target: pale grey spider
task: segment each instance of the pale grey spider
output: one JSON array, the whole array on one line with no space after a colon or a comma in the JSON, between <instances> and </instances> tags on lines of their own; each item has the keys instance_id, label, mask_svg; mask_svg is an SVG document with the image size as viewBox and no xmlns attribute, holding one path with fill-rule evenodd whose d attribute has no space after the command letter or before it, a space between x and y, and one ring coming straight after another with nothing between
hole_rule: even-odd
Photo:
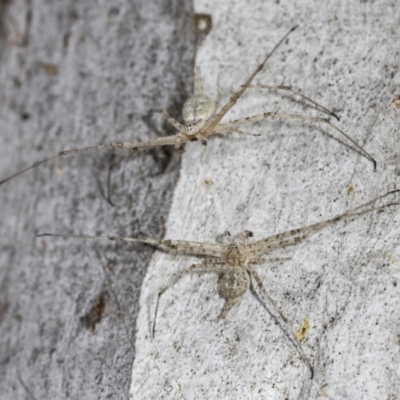
<instances>
[{"instance_id":1,"label":"pale grey spider","mask_svg":"<svg viewBox=\"0 0 400 400\"><path fill-rule=\"evenodd\" d=\"M249 87L255 88L257 87L271 89L285 90L297 95L310 102L319 110L338 119L335 114L299 92L287 86L256 86L251 84L274 52L297 27L293 27L274 47L245 82L239 86L226 103L218 112L214 113L215 104L212 99L205 95L200 71L200 67L196 67L194 95L186 101L183 107L182 115L186 125L183 125L173 118L166 111L156 110L179 132L174 135L163 137L159 137L145 141L115 142L111 143L61 151L9 176L0 181L0 185L22 174L27 171L56 158L76 153L114 149L126 149L130 151L114 163L110 165L108 179L108 198L110 202L110 181L111 171L124 159L139 151L150 149L159 146L174 146L181 149L185 143L197 140L204 144L209 136L228 131L234 131L242 133L238 128L243 125L270 118L295 119L322 123L328 125L349 140L358 152L373 163L375 170L376 166L376 160L353 139L329 120L325 118L275 112L266 112L225 123L221 123L222 119Z\"/></svg>"},{"instance_id":2,"label":"pale grey spider","mask_svg":"<svg viewBox=\"0 0 400 400\"><path fill-rule=\"evenodd\" d=\"M185 276L195 271L204 271L221 272L222 276L218 285L219 293L225 300L225 304L220 314L220 318L225 318L228 313L243 297L249 288L252 277L261 293L266 304L267 310L277 321L282 329L296 348L302 360L306 365L313 378L313 367L303 351L291 325L266 290L260 277L252 265L261 263L283 261L283 258L265 258L261 256L271 251L299 243L327 227L342 220L357 217L370 212L383 210L384 208L400 204L396 202L377 207L369 207L378 201L400 190L394 190L376 198L356 208L336 217L311 225L277 234L251 243L246 242L248 238L254 235L248 230L241 233L238 240L233 240L227 230L224 235L227 240L226 244L213 244L180 240L166 240L149 237L141 237L137 238L113 236L68 235L47 233L38 235L39 237L47 236L70 238L120 241L149 244L169 253L192 255L204 257L204 261L192 265L187 269L180 272L171 283L162 288L158 293L152 328L152 336L154 337L155 328L160 298L165 291L174 285Z\"/></svg>"}]
</instances>

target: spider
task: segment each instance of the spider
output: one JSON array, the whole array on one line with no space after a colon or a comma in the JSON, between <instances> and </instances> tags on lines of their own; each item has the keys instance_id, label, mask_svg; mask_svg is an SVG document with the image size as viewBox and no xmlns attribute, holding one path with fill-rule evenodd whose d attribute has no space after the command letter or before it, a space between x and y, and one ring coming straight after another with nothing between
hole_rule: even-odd
<instances>
[{"instance_id":1,"label":"spider","mask_svg":"<svg viewBox=\"0 0 400 400\"><path fill-rule=\"evenodd\" d=\"M195 70L195 86L194 95L186 101L183 107L182 116L186 124L183 125L169 115L165 110L153 110L161 115L179 132L174 135L163 137L159 137L145 141L116 142L61 151L31 165L0 181L0 185L40 165L57 158L75 153L113 149L122 149L129 150L128 153L110 165L108 175L108 200L112 204L110 197L110 178L112 170L123 160L137 152L160 146L174 146L178 149L182 149L185 143L192 141L199 141L206 146L208 136L228 131L234 131L244 133L237 129L242 125L252 123L270 118L287 119L295 119L322 123L328 125L346 138L354 146L356 151L373 163L374 169L376 169L376 160L368 153L352 138L334 124L327 118L313 117L304 115L290 114L275 112L267 112L221 124L222 119L248 88L260 88L284 90L300 96L305 100L310 102L319 110L339 120L335 114L299 92L287 86L256 86L251 84L255 77L263 69L265 64L276 50L297 27L296 25L284 36L266 56L246 81L238 87L226 103L218 112L214 113L215 104L211 98L205 95L199 66Z\"/></svg>"},{"instance_id":2,"label":"spider","mask_svg":"<svg viewBox=\"0 0 400 400\"><path fill-rule=\"evenodd\" d=\"M142 243L153 246L169 253L191 255L203 257L204 261L194 264L177 274L173 280L158 292L151 332L153 339L161 296L185 276L196 271L205 271L222 273L218 286L219 295L226 300L218 318L224 319L232 308L241 300L250 287L258 289L267 310L278 323L280 327L295 347L301 359L307 367L312 379L314 375L313 367L303 351L291 325L287 319L270 296L264 286L261 279L253 265L262 263L283 261L288 258L267 258L261 257L266 253L302 242L318 232L340 221L360 216L373 211L379 211L391 206L400 205L400 202L393 202L377 207L372 207L377 201L400 191L400 189L391 191L336 217L304 227L287 231L250 243L248 239L253 237L253 233L247 230L243 231L239 236L238 240L233 240L229 232L225 230L224 237L227 244L215 244L178 240L166 240L149 237L134 238L130 237L109 236L68 235L47 233L39 234L38 237L46 236L83 239L120 241L138 243Z\"/></svg>"}]
</instances>

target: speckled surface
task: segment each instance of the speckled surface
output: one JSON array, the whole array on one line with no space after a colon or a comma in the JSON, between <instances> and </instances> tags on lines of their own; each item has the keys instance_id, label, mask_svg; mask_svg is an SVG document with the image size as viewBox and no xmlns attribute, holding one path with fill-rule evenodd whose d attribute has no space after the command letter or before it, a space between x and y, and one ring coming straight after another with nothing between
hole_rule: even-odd
<instances>
[{"instance_id":1,"label":"speckled surface","mask_svg":"<svg viewBox=\"0 0 400 400\"><path fill-rule=\"evenodd\" d=\"M179 172L179 153L158 150L141 154L120 166L113 177L115 207L111 207L103 197L109 163L113 158L113 152L73 156L44 165L0 187L0 398L4 400L19 399L127 399L135 350L134 346L140 289L152 249L113 243L93 243L35 238L38 232L97 233L136 235L141 231L160 236L164 235L164 222L171 203L171 197ZM147 138L171 132L159 117L147 118L150 109L165 108L176 115L192 89L195 42L192 4L182 1L104 1L16 1L2 11L2 20L11 30L3 30L0 64L0 174L1 178L59 150L103 143ZM27 32L27 42L17 44L21 32ZM148 121L153 121L158 133L150 129Z\"/></svg>"},{"instance_id":2,"label":"speckled surface","mask_svg":"<svg viewBox=\"0 0 400 400\"><path fill-rule=\"evenodd\" d=\"M227 228L234 234L248 228L259 238L320 221L340 214L394 188L399 188L398 163L399 113L392 107L392 100L400 91L398 22L400 14L395 2L297 1L250 1L225 1L217 7L213 2L195 1L195 11L212 14L213 28L198 51L197 62L202 68L207 92L222 103L250 74L265 54L296 23L299 28L272 58L256 81L261 84L288 84L336 112L342 118L338 125L364 146L377 160L378 167L375 173L370 163L329 136L338 137L331 129L297 121L267 121L242 130L262 134L261 138L234 134L210 138L207 148L194 143L187 145L182 161L181 172L167 224L166 238L212 242ZM399 298L400 294L399 209L392 208L379 214L375 213L329 228L302 244L273 254L292 257L283 263L258 266L258 271L270 293L297 330L308 318L311 327L302 346L315 368L315 381L310 384L308 372L291 344L251 293L233 308L224 322L217 319L223 304L217 293L217 275L211 274L188 276L163 296L160 306L158 328L154 342L148 338L157 291L177 272L191 265L193 259L156 253L143 283L136 344L138 350L133 369L131 395L135 399L319 399L397 399L400 394ZM321 115L294 96L253 90L243 96L226 120L266 111L275 111Z\"/></svg>"}]
</instances>

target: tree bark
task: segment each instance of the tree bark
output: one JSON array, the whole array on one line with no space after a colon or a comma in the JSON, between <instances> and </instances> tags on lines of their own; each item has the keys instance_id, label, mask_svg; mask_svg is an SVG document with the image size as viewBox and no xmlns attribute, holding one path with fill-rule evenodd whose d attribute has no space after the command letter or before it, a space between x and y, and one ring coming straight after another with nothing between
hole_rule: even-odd
<instances>
[{"instance_id":1,"label":"tree bark","mask_svg":"<svg viewBox=\"0 0 400 400\"><path fill-rule=\"evenodd\" d=\"M1 218L0 267L0 399L127 399L133 360L136 354L135 339L138 302L142 281L153 250L147 247L134 248L120 243L87 243L83 241L62 241L35 237L40 232L78 233L103 233L134 236L142 232L162 237L173 190L179 174L180 154L170 149L158 149L134 156L117 168L112 180L114 208L106 202L105 196L108 165L119 156L114 152L79 154L43 165L3 185L0 189ZM184 100L192 94L195 45L196 40L192 5L187 1L92 1L76 2L66 1L18 0L2 6L2 39L0 83L1 118L0 177L4 177L60 150L115 141L141 140L172 133L172 129L150 113L151 109L163 108L178 116Z\"/></svg>"}]
</instances>

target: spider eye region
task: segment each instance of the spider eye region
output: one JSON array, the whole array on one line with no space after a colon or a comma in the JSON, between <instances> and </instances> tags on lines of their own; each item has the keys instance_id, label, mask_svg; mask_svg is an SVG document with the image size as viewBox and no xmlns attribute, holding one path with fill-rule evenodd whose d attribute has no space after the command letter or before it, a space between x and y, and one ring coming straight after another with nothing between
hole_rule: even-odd
<instances>
[{"instance_id":1,"label":"spider eye region","mask_svg":"<svg viewBox=\"0 0 400 400\"><path fill-rule=\"evenodd\" d=\"M224 254L225 261L230 265L234 267L242 267L246 265L248 258L247 250L243 244L236 242L234 242L226 246Z\"/></svg>"},{"instance_id":2,"label":"spider eye region","mask_svg":"<svg viewBox=\"0 0 400 400\"><path fill-rule=\"evenodd\" d=\"M214 111L215 105L211 98L203 94L197 94L190 98L184 103L182 111L182 116L186 124L187 125L195 123L203 122L209 119L212 115Z\"/></svg>"}]
</instances>

